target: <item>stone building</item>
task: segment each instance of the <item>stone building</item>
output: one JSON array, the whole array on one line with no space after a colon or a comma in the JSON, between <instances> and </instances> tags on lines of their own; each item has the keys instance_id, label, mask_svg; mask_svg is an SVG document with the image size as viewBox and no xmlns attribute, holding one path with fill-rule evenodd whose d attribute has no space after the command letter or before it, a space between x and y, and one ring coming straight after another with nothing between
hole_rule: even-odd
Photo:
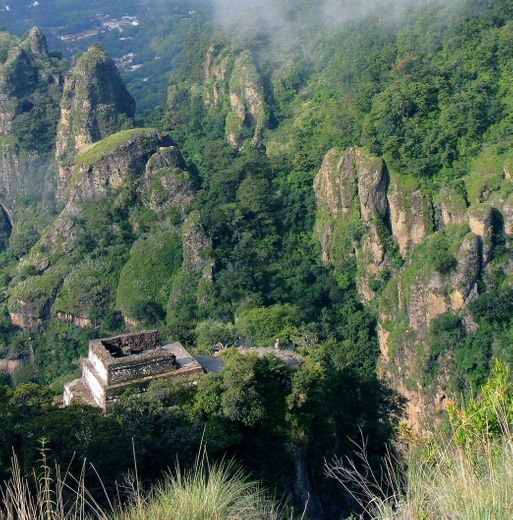
<instances>
[{"instance_id":1,"label":"stone building","mask_svg":"<svg viewBox=\"0 0 513 520\"><path fill-rule=\"evenodd\" d=\"M135 388L141 392L145 391L151 382L159 379L200 378L206 371L200 362L194 357L178 342L165 344L161 342L158 331L146 331L90 341L88 357L82 360L82 377L66 384L64 388L63 401L64 407L78 402L105 409L119 398L125 390Z\"/></svg>"}]
</instances>

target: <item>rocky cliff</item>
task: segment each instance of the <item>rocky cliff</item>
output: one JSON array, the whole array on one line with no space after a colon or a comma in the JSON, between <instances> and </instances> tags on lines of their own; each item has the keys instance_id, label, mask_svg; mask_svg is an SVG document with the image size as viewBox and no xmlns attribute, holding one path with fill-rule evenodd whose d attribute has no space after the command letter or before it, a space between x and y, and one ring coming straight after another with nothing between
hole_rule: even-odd
<instances>
[{"instance_id":1,"label":"rocky cliff","mask_svg":"<svg viewBox=\"0 0 513 520\"><path fill-rule=\"evenodd\" d=\"M415 431L420 431L427 416L431 420L442 409L448 394L448 383L455 354L447 344L440 354L437 341L443 327L462 325L468 336L478 329L469 310L469 303L476 299L486 283L490 289L491 280L507 278L513 253L507 246L513 228L511 224L511 189L506 168L495 173L495 190L485 190L483 176L474 171L465 178L466 187L443 186L437 193L430 192L415 178L388 172L383 160L372 156L362 149L350 149L345 152L335 149L327 153L314 184L317 203L316 235L322 247L322 259L340 273L354 270L360 295L364 303L371 303L379 322L378 329L381 351L380 371L408 398L408 413ZM498 243L503 244L499 252L494 251Z\"/></svg>"},{"instance_id":2,"label":"rocky cliff","mask_svg":"<svg viewBox=\"0 0 513 520\"><path fill-rule=\"evenodd\" d=\"M230 108L226 120L226 134L228 142L237 149L241 149L244 144L244 140L251 136L251 143L256 147L263 146L263 132L267 124L267 114L262 83L249 51L244 51L235 60L229 83L229 100Z\"/></svg>"},{"instance_id":3,"label":"rocky cliff","mask_svg":"<svg viewBox=\"0 0 513 520\"><path fill-rule=\"evenodd\" d=\"M0 202L8 211L14 224L21 208L20 203L21 199L29 202L32 207L51 197L51 190L47 188L52 185L51 154L54 144L58 105L62 89L63 63L49 54L44 36L38 28L33 28L23 40L19 40L6 33L1 33L2 50L5 60L0 65Z\"/></svg>"},{"instance_id":4,"label":"rocky cliff","mask_svg":"<svg viewBox=\"0 0 513 520\"><path fill-rule=\"evenodd\" d=\"M238 153L247 145L257 148L264 147L264 133L269 125L269 115L262 78L256 61L249 50L215 44L209 47L204 60L202 80L194 83L189 80L171 84L168 91L168 110L171 115L177 110L184 110L184 98L189 100L190 110L197 110L197 103L201 103L206 110L206 120L208 126L215 120L217 126L224 134L224 138ZM188 118L185 112L181 117Z\"/></svg>"},{"instance_id":5,"label":"rocky cliff","mask_svg":"<svg viewBox=\"0 0 513 520\"><path fill-rule=\"evenodd\" d=\"M127 90L112 60L100 45L95 45L76 59L75 65L66 77L60 111L60 119L58 127L56 147L56 157L59 164L59 192L62 196L71 175L71 167L76 156L91 145L120 130L135 113L135 102Z\"/></svg>"},{"instance_id":6,"label":"rocky cliff","mask_svg":"<svg viewBox=\"0 0 513 520\"><path fill-rule=\"evenodd\" d=\"M155 130L137 129L115 134L100 142L78 157L72 172L69 197L63 210L32 250L20 263L17 275L10 290L9 309L12 320L20 326L29 327L41 325L49 317L53 302L57 296L64 280L82 260L86 260L90 252L111 234L116 232L116 223L111 220L113 216L104 214L106 204L114 206L122 204L121 198L130 193L135 193L144 174L147 162L167 141ZM71 312L75 310L60 307L59 312ZM94 219L109 219L101 223ZM93 237L95 225L98 235ZM102 223L105 229L98 229Z\"/></svg>"},{"instance_id":7,"label":"rocky cliff","mask_svg":"<svg viewBox=\"0 0 513 520\"><path fill-rule=\"evenodd\" d=\"M187 169L181 154L168 137L152 129L131 129L114 134L98 142L76 157L68 184L68 196L64 208L26 257L22 259L9 289L8 307L12 322L23 328L41 327L52 317L81 326L91 326L100 322L107 312L115 308L123 313L127 323L137 327L144 312L165 312L172 289L172 282L181 272L189 287L199 282L210 283L212 275L211 244L202 227L200 214L190 212L196 191L194 177ZM178 300L186 295L181 292L173 297Z\"/></svg>"},{"instance_id":8,"label":"rocky cliff","mask_svg":"<svg viewBox=\"0 0 513 520\"><path fill-rule=\"evenodd\" d=\"M316 232L322 248L322 258L325 263L330 263L337 269L343 270L354 264L357 273L358 287L362 299L367 303L375 297L375 284L386 279L393 263L393 251L390 251L389 204L387 193L389 182L389 175L383 160L371 156L361 149L349 149L346 153L334 148L326 155L314 185L317 201L318 213Z\"/></svg>"}]
</instances>

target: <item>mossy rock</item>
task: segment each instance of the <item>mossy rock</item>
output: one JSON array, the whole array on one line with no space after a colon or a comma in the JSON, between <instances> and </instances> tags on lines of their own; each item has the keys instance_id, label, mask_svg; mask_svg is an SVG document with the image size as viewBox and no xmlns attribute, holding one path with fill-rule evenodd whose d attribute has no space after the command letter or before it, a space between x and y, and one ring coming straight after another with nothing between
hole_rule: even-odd
<instances>
[{"instance_id":1,"label":"mossy rock","mask_svg":"<svg viewBox=\"0 0 513 520\"><path fill-rule=\"evenodd\" d=\"M179 235L172 230L164 229L156 232L136 242L133 246L128 260L121 273L117 290L116 307L129 317L136 318L134 312L138 304L148 302L160 305L164 310L167 306L173 278L180 269L182 261L182 244Z\"/></svg>"},{"instance_id":2,"label":"mossy rock","mask_svg":"<svg viewBox=\"0 0 513 520\"><path fill-rule=\"evenodd\" d=\"M92 165L105 155L114 151L132 138L138 136L149 136L156 133L158 130L151 128L137 128L118 132L104 139L93 145L85 151L77 156L76 163L78 165Z\"/></svg>"},{"instance_id":3,"label":"mossy rock","mask_svg":"<svg viewBox=\"0 0 513 520\"><path fill-rule=\"evenodd\" d=\"M75 267L66 277L53 306L54 312L60 312L77 316L87 316L90 310L100 308L106 308L113 304L123 259L122 255L111 255L111 257L96 259L88 259Z\"/></svg>"}]
</instances>

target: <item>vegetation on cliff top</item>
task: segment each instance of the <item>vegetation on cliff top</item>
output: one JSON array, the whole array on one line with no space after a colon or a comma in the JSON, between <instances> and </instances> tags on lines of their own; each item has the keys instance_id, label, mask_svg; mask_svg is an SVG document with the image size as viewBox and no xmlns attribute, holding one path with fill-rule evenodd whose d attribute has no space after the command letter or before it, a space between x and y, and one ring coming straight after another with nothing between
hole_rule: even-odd
<instances>
[{"instance_id":1,"label":"vegetation on cliff top","mask_svg":"<svg viewBox=\"0 0 513 520\"><path fill-rule=\"evenodd\" d=\"M132 128L134 129L123 130L117 133L111 135L92 145L86 150L77 156L75 162L80 165L81 164L92 165L103 156L115 150L135 136L143 136L155 133L157 129L147 128Z\"/></svg>"}]
</instances>

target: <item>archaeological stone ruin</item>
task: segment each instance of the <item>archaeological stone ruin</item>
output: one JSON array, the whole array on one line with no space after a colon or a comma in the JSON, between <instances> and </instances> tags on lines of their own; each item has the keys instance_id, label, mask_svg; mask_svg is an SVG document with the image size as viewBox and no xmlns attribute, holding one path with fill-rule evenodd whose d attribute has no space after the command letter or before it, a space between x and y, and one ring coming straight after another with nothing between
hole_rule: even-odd
<instances>
[{"instance_id":1,"label":"archaeological stone ruin","mask_svg":"<svg viewBox=\"0 0 513 520\"><path fill-rule=\"evenodd\" d=\"M145 391L152 381L163 379L171 380L178 378L199 378L207 372L202 364L179 343L162 343L158 331L154 330L89 341L89 356L82 360L82 377L66 384L64 388L63 401L64 407L77 402L105 409L112 405L127 389L135 389L141 393Z\"/></svg>"}]
</instances>

